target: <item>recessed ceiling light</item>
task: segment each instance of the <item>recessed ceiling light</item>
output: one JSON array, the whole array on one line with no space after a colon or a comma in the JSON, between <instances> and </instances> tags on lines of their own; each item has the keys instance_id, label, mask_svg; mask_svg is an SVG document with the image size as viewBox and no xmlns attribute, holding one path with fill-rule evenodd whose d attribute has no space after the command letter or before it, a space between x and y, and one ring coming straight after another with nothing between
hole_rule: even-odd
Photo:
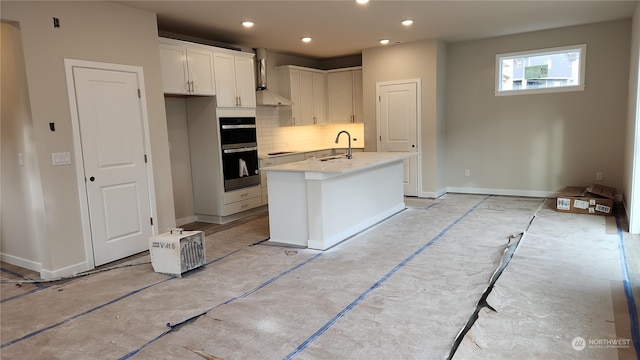
<instances>
[{"instance_id":1,"label":"recessed ceiling light","mask_svg":"<svg viewBox=\"0 0 640 360\"><path fill-rule=\"evenodd\" d=\"M302 37L301 40L306 43L310 42L312 40L311 37Z\"/></svg>"},{"instance_id":2,"label":"recessed ceiling light","mask_svg":"<svg viewBox=\"0 0 640 360\"><path fill-rule=\"evenodd\" d=\"M407 19L408 20L403 20L402 23L402 25L407 26L409 26L413 24L413 20Z\"/></svg>"},{"instance_id":3,"label":"recessed ceiling light","mask_svg":"<svg viewBox=\"0 0 640 360\"><path fill-rule=\"evenodd\" d=\"M250 21L243 21L242 24L242 26L246 27L250 27L254 26L254 23Z\"/></svg>"},{"instance_id":4,"label":"recessed ceiling light","mask_svg":"<svg viewBox=\"0 0 640 360\"><path fill-rule=\"evenodd\" d=\"M369 0L357 0L355 1L359 4L365 4L369 2Z\"/></svg>"},{"instance_id":5,"label":"recessed ceiling light","mask_svg":"<svg viewBox=\"0 0 640 360\"><path fill-rule=\"evenodd\" d=\"M382 39L379 42L381 43L379 44L386 45L391 41L387 39Z\"/></svg>"}]
</instances>

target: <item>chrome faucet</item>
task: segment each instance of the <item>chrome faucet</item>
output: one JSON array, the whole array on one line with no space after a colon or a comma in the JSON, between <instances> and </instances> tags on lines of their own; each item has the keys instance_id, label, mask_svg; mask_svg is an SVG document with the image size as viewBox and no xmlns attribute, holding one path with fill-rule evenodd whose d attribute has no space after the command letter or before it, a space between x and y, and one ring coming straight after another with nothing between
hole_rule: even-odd
<instances>
[{"instance_id":1,"label":"chrome faucet","mask_svg":"<svg viewBox=\"0 0 640 360\"><path fill-rule=\"evenodd\" d=\"M350 134L347 131L343 130L337 134L335 142L336 144L339 142L339 138L342 133L343 133L347 134L348 138L348 144L347 159L351 159L352 157L351 138Z\"/></svg>"}]
</instances>

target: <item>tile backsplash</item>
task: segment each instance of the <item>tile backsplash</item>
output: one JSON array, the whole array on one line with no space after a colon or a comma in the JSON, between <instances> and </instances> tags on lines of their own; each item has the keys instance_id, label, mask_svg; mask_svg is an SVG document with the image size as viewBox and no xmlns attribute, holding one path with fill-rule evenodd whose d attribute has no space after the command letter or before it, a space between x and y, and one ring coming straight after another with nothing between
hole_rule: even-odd
<instances>
[{"instance_id":1,"label":"tile backsplash","mask_svg":"<svg viewBox=\"0 0 640 360\"><path fill-rule=\"evenodd\" d=\"M339 131L344 130L348 131L352 138L352 147L364 147L364 125L360 123L358 124L336 124L320 125L298 126L281 126L279 109L276 107L265 107L261 106L256 108L256 119L258 143L258 148L261 153L266 153L280 151L303 151L327 148L340 147L346 147L348 142L346 137L341 137L339 144L335 144L335 138Z\"/></svg>"}]
</instances>

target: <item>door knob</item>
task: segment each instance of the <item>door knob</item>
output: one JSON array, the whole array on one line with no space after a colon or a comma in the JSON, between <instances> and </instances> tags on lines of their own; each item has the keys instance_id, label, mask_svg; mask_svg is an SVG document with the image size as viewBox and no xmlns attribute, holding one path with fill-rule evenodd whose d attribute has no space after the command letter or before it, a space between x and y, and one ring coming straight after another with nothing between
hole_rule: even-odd
<instances>
[{"instance_id":1,"label":"door knob","mask_svg":"<svg viewBox=\"0 0 640 360\"><path fill-rule=\"evenodd\" d=\"M96 181L95 180L95 177L92 176L88 179L92 182Z\"/></svg>"}]
</instances>

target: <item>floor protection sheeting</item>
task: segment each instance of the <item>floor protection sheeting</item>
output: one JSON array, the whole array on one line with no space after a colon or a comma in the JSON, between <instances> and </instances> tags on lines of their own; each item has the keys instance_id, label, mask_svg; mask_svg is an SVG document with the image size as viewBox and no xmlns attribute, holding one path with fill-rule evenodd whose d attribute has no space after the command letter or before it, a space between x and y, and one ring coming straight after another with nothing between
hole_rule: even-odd
<instances>
[{"instance_id":1,"label":"floor protection sheeting","mask_svg":"<svg viewBox=\"0 0 640 360\"><path fill-rule=\"evenodd\" d=\"M25 286L22 295L12 287L11 297L1 296L1 359L82 359L89 355L94 359L442 359L505 359L509 358L540 359L615 359L617 354L636 356L632 344L626 348L590 348L589 339L630 338L618 247L616 234L606 234L604 217L554 213L542 199L492 196L448 194L436 200L408 198L406 210L326 251L269 245L267 216L206 236L207 265L178 278L153 272L147 256L132 260L143 265L118 269L47 286ZM488 302L454 354L450 354L456 337L470 320L491 277L501 263L505 248L516 234L523 233L518 247L487 298ZM585 338L585 349L575 350L575 337Z\"/></svg>"},{"instance_id":2,"label":"floor protection sheeting","mask_svg":"<svg viewBox=\"0 0 640 360\"><path fill-rule=\"evenodd\" d=\"M487 300L489 306L482 309L476 322L464 339L455 355L454 359L567 359L637 359L629 332L629 316L615 316L626 313L627 302L623 295L623 267L619 246L620 239L617 233L606 233L606 223L611 217L565 214L560 216L548 207L544 207L538 213L530 228L524 235L506 270L497 281Z\"/></svg>"}]
</instances>

